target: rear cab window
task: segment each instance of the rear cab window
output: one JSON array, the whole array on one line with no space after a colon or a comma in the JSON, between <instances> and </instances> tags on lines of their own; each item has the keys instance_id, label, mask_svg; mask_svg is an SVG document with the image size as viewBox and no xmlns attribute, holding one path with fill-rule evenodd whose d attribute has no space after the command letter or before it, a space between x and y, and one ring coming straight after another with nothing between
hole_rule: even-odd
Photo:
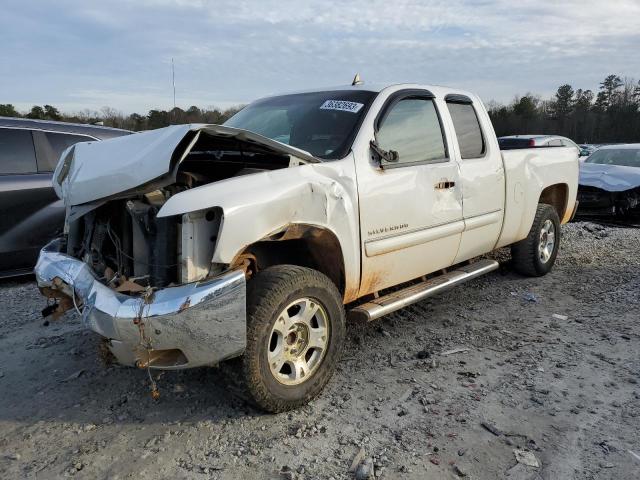
<instances>
[{"instance_id":1,"label":"rear cab window","mask_svg":"<svg viewBox=\"0 0 640 480\"><path fill-rule=\"evenodd\" d=\"M435 103L432 98L413 97L401 98L401 99L391 105L379 121L378 130L376 134L376 142L382 150L398 152L398 161L393 163L385 163L385 168L412 165L424 163L448 162L448 155L442 127Z\"/></svg>"},{"instance_id":2,"label":"rear cab window","mask_svg":"<svg viewBox=\"0 0 640 480\"><path fill-rule=\"evenodd\" d=\"M37 166L32 131L24 129L0 128L0 175L23 174L33 173L37 172Z\"/></svg>"},{"instance_id":3,"label":"rear cab window","mask_svg":"<svg viewBox=\"0 0 640 480\"><path fill-rule=\"evenodd\" d=\"M455 95L456 96L447 96L446 100L448 109L453 123L462 159L471 159L484 157L486 150L486 143L477 114L471 100L467 97Z\"/></svg>"}]
</instances>

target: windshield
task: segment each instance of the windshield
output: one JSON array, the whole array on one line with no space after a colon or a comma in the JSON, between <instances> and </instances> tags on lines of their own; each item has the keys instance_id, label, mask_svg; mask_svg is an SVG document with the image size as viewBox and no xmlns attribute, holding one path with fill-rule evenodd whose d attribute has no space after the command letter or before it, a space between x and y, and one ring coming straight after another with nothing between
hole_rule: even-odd
<instances>
[{"instance_id":1,"label":"windshield","mask_svg":"<svg viewBox=\"0 0 640 480\"><path fill-rule=\"evenodd\" d=\"M348 153L358 128L376 93L368 91L339 90L337 91L316 92L279 96L259 100L247 106L227 121L224 125L247 130L306 151L317 157L325 159L340 159Z\"/></svg>"},{"instance_id":2,"label":"windshield","mask_svg":"<svg viewBox=\"0 0 640 480\"><path fill-rule=\"evenodd\" d=\"M605 165L616 165L632 167L640 167L640 148L635 149L602 149L595 151L592 155L587 158L586 163L600 164Z\"/></svg>"}]
</instances>

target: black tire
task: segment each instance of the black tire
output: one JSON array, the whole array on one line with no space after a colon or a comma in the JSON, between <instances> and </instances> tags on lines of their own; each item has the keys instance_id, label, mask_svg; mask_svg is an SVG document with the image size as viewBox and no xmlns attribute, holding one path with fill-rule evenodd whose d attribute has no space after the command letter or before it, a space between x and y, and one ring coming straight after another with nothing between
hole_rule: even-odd
<instances>
[{"instance_id":1,"label":"black tire","mask_svg":"<svg viewBox=\"0 0 640 480\"><path fill-rule=\"evenodd\" d=\"M290 265L280 265L268 268L258 273L247 285L247 346L242 360L243 370L243 382L251 400L262 409L275 413L297 408L307 403L319 394L332 376L345 338L345 314L341 295L331 280L321 273L308 268ZM301 298L311 298L324 308L329 326L326 350L316 367L302 383L295 385L287 385L280 382L272 372L268 360L268 352L271 348L272 330L279 315L290 304Z\"/></svg>"},{"instance_id":2,"label":"black tire","mask_svg":"<svg viewBox=\"0 0 640 480\"><path fill-rule=\"evenodd\" d=\"M527 276L542 276L548 273L553 267L559 249L561 233L560 232L560 221L557 213L554 207L550 205L541 203L538 206L531 229L527 237L511 246L512 260L513 266L516 271ZM543 227L548 220L552 223L555 231L555 240L552 252L546 261L542 261L539 249Z\"/></svg>"}]
</instances>

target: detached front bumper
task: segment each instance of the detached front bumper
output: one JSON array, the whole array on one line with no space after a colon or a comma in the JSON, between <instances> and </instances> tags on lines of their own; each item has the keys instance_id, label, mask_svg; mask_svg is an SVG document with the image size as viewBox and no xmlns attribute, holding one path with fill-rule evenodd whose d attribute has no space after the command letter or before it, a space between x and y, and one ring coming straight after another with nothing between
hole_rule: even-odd
<instances>
[{"instance_id":1,"label":"detached front bumper","mask_svg":"<svg viewBox=\"0 0 640 480\"><path fill-rule=\"evenodd\" d=\"M74 301L82 312L82 321L84 325L107 339L109 348L121 364L166 369L177 369L216 364L225 359L240 355L246 347L246 285L244 273L240 271L228 272L212 280L156 290L149 296L130 296L115 291L100 282L86 263L60 252L61 240L55 240L42 249L35 270L38 286L44 294Z\"/></svg>"}]
</instances>

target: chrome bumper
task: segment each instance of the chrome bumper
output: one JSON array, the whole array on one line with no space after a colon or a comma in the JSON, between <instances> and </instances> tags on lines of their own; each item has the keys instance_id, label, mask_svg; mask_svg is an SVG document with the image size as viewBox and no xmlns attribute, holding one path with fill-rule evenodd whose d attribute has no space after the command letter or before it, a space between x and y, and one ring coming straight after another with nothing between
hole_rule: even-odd
<instances>
[{"instance_id":1,"label":"chrome bumper","mask_svg":"<svg viewBox=\"0 0 640 480\"><path fill-rule=\"evenodd\" d=\"M239 355L244 351L246 344L246 286L244 273L239 271L228 272L212 280L156 290L146 298L142 296L131 296L119 293L100 282L87 264L60 252L61 241L55 240L42 249L35 270L37 282L41 290L72 298L75 293L76 304L82 312L82 321L84 325L107 339L109 348L119 363L165 369L180 369L215 364L225 359Z\"/></svg>"}]
</instances>

